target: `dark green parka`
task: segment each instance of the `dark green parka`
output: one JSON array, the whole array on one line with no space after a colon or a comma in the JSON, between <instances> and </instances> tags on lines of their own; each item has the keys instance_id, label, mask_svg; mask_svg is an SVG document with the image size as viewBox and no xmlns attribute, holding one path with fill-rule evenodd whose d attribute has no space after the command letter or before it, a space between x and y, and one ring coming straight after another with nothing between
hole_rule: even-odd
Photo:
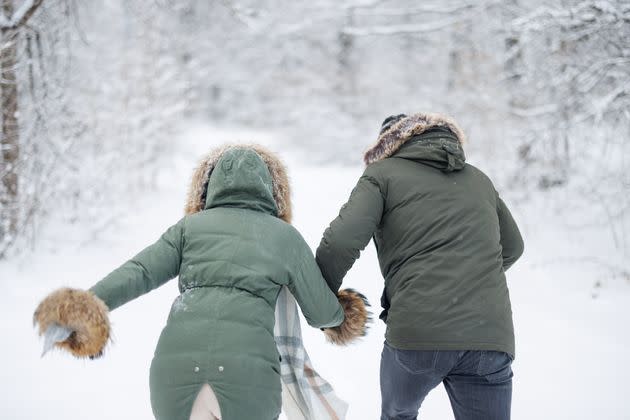
<instances>
[{"instance_id":1,"label":"dark green parka","mask_svg":"<svg viewBox=\"0 0 630 420\"><path fill-rule=\"evenodd\" d=\"M437 114L418 114L402 119L380 135L377 144L364 155L367 167L340 214L325 232L317 253L317 261L330 287L337 290L347 272L373 237L385 285L382 300L383 311L381 317L387 324L386 340L395 348L411 350L492 350L515 354L514 337L510 300L504 272L519 258L523 251L523 242L516 223L488 177L472 165L466 164L462 144L465 136L453 120Z\"/></svg>"},{"instance_id":2,"label":"dark green parka","mask_svg":"<svg viewBox=\"0 0 630 420\"><path fill-rule=\"evenodd\" d=\"M230 148L219 150L208 156L195 172L186 210L188 215L166 231L160 239L109 275L90 290L112 310L179 275L180 296L175 300L155 352L150 374L151 402L157 420L188 420L195 400L201 387L208 382L217 395L223 420L270 420L278 417L281 410L281 389L279 356L274 339L274 313L277 298L282 286L288 286L299 304L308 323L315 327L332 327L342 323L344 315L339 302L322 277L310 249L299 233L288 222L290 211L288 181L283 167L276 158L260 148Z\"/></svg>"}]
</instances>

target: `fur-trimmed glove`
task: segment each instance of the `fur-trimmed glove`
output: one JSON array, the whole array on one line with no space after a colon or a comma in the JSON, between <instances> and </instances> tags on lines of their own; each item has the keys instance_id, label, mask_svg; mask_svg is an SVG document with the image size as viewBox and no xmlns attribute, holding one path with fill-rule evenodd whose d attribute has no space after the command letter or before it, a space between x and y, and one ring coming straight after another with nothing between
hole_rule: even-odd
<instances>
[{"instance_id":1,"label":"fur-trimmed glove","mask_svg":"<svg viewBox=\"0 0 630 420\"><path fill-rule=\"evenodd\" d=\"M338 299L344 311L345 318L342 324L336 327L323 329L327 339L330 343L340 345L349 345L367 334L367 330L372 319L371 312L367 309L370 305L366 297L362 294L352 289L342 289L337 294Z\"/></svg>"},{"instance_id":2,"label":"fur-trimmed glove","mask_svg":"<svg viewBox=\"0 0 630 420\"><path fill-rule=\"evenodd\" d=\"M35 311L33 319L34 325L38 326L39 336L45 335L50 328L60 327L73 331L64 341L56 342L54 346L67 350L76 357L81 358L88 357L92 359L102 356L104 349L110 338L110 326L108 314L109 310L105 303L90 291L67 288L62 288L50 294L40 303Z\"/></svg>"}]
</instances>

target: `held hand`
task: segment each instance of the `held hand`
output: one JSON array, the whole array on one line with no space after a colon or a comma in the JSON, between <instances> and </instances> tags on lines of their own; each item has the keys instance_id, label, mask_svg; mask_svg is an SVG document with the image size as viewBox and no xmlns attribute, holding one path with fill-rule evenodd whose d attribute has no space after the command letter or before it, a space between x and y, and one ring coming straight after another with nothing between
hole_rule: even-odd
<instances>
[{"instance_id":1,"label":"held hand","mask_svg":"<svg viewBox=\"0 0 630 420\"><path fill-rule=\"evenodd\" d=\"M327 339L330 343L343 346L351 344L355 342L361 337L365 336L372 320L372 314L368 309L370 305L366 297L362 294L352 289L344 289L337 292L338 299L344 311L345 318L342 324L336 327L323 329Z\"/></svg>"},{"instance_id":2,"label":"held hand","mask_svg":"<svg viewBox=\"0 0 630 420\"><path fill-rule=\"evenodd\" d=\"M104 349L110 338L110 326L108 316L108 309L104 302L91 292L77 289L64 288L51 293L38 305L33 318L34 325L38 327L39 336L45 335L44 355L52 346L65 349L78 358L88 357L92 359L102 356Z\"/></svg>"}]
</instances>

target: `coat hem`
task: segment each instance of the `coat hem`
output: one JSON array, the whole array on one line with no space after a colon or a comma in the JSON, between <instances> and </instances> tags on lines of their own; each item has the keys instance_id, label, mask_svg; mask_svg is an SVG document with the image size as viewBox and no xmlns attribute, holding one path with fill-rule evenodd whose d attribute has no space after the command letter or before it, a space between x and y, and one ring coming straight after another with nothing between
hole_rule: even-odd
<instances>
[{"instance_id":1,"label":"coat hem","mask_svg":"<svg viewBox=\"0 0 630 420\"><path fill-rule=\"evenodd\" d=\"M506 353L514 360L515 358L515 352L514 348L504 344L483 342L432 342L424 341L418 342L402 341L398 341L394 339L388 338L386 340L387 344L396 349L403 350L424 350L467 351L498 351Z\"/></svg>"}]
</instances>

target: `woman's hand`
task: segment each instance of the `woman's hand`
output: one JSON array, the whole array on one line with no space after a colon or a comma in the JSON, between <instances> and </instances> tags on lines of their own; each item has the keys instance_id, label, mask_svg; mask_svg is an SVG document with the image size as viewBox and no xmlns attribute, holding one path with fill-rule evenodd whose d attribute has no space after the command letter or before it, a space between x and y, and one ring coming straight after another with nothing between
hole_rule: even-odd
<instances>
[{"instance_id":1,"label":"woman's hand","mask_svg":"<svg viewBox=\"0 0 630 420\"><path fill-rule=\"evenodd\" d=\"M344 311L345 318L341 325L335 327L323 329L325 335L328 341L334 344L341 345L349 345L367 334L367 330L372 319L372 315L368 308L370 305L366 297L362 294L352 289L342 289L337 294L338 299Z\"/></svg>"}]
</instances>

